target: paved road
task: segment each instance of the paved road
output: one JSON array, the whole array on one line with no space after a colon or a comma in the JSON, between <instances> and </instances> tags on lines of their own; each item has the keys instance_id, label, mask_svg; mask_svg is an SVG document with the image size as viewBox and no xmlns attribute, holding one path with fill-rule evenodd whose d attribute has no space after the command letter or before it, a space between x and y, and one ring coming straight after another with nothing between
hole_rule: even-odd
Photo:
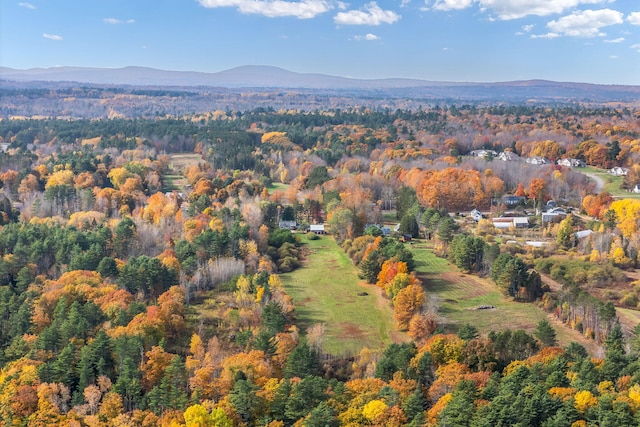
<instances>
[{"instance_id":1,"label":"paved road","mask_svg":"<svg viewBox=\"0 0 640 427\"><path fill-rule=\"evenodd\" d=\"M604 180L599 176L593 173L581 172L582 173L592 179L596 183L596 187L595 192L599 194L602 190L604 186Z\"/></svg>"}]
</instances>

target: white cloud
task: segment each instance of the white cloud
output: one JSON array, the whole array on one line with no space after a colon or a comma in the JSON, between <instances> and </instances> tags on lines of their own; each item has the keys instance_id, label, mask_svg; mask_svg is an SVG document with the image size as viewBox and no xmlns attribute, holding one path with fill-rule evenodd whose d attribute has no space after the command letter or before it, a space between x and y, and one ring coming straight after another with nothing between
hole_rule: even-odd
<instances>
[{"instance_id":1,"label":"white cloud","mask_svg":"<svg viewBox=\"0 0 640 427\"><path fill-rule=\"evenodd\" d=\"M17 4L20 6L28 9L35 10L36 8L36 6L30 3L26 2L21 2Z\"/></svg>"},{"instance_id":2,"label":"white cloud","mask_svg":"<svg viewBox=\"0 0 640 427\"><path fill-rule=\"evenodd\" d=\"M359 35L355 36L355 39L358 40L373 41L378 40L381 38L376 35L371 33L367 33L365 36Z\"/></svg>"},{"instance_id":3,"label":"white cloud","mask_svg":"<svg viewBox=\"0 0 640 427\"><path fill-rule=\"evenodd\" d=\"M582 4L599 4L611 2L613 0L474 0L479 3L483 12L490 8L501 20L509 20L521 18L529 15L546 16L553 14L558 14Z\"/></svg>"},{"instance_id":4,"label":"white cloud","mask_svg":"<svg viewBox=\"0 0 640 427\"><path fill-rule=\"evenodd\" d=\"M339 12L334 18L334 23L341 25L379 25L385 23L391 24L399 20L401 16L390 10L384 10L379 7L376 2L372 2L365 5L365 10L353 10L345 12Z\"/></svg>"},{"instance_id":5,"label":"white cloud","mask_svg":"<svg viewBox=\"0 0 640 427\"><path fill-rule=\"evenodd\" d=\"M522 27L522 31L519 31L514 34L520 36L521 36L531 32L535 26L533 25L523 25Z\"/></svg>"},{"instance_id":6,"label":"white cloud","mask_svg":"<svg viewBox=\"0 0 640 427\"><path fill-rule=\"evenodd\" d=\"M628 17L627 16L627 21L633 25L640 25L640 12L634 12L630 13Z\"/></svg>"},{"instance_id":7,"label":"white cloud","mask_svg":"<svg viewBox=\"0 0 640 427\"><path fill-rule=\"evenodd\" d=\"M121 19L111 18L104 18L103 20L106 24L117 25L126 23L127 24L131 24L135 23L135 20L133 19L129 19L125 21L119 20Z\"/></svg>"},{"instance_id":8,"label":"white cloud","mask_svg":"<svg viewBox=\"0 0 640 427\"><path fill-rule=\"evenodd\" d=\"M630 47L635 50L639 53L640 53L640 43L636 44L635 44Z\"/></svg>"},{"instance_id":9,"label":"white cloud","mask_svg":"<svg viewBox=\"0 0 640 427\"><path fill-rule=\"evenodd\" d=\"M626 40L625 39L624 37L620 37L615 39L604 40L605 43L620 43Z\"/></svg>"},{"instance_id":10,"label":"white cloud","mask_svg":"<svg viewBox=\"0 0 640 427\"><path fill-rule=\"evenodd\" d=\"M435 0L433 7L434 10L441 10L443 11L464 9L470 7L475 0Z\"/></svg>"},{"instance_id":11,"label":"white cloud","mask_svg":"<svg viewBox=\"0 0 640 427\"><path fill-rule=\"evenodd\" d=\"M48 39L56 41L60 41L63 40L63 37L54 34L42 33L43 37Z\"/></svg>"},{"instance_id":12,"label":"white cloud","mask_svg":"<svg viewBox=\"0 0 640 427\"><path fill-rule=\"evenodd\" d=\"M547 39L554 39L560 37L560 35L556 33L550 32L549 33L536 35L531 35L531 38L536 39L540 38Z\"/></svg>"},{"instance_id":13,"label":"white cloud","mask_svg":"<svg viewBox=\"0 0 640 427\"><path fill-rule=\"evenodd\" d=\"M240 13L247 14L260 14L264 16L272 18L277 17L286 17L290 16L302 19L309 19L326 12L333 8L332 6L324 0L303 0L298 2L281 0L199 0L200 4L207 8L232 7L236 7Z\"/></svg>"},{"instance_id":14,"label":"white cloud","mask_svg":"<svg viewBox=\"0 0 640 427\"><path fill-rule=\"evenodd\" d=\"M593 37L607 35L601 31L601 28L612 25L623 23L623 13L609 9L602 9L600 10L590 10L578 11L554 21L550 21L547 26L551 32L566 36L581 37Z\"/></svg>"},{"instance_id":15,"label":"white cloud","mask_svg":"<svg viewBox=\"0 0 640 427\"><path fill-rule=\"evenodd\" d=\"M610 59L614 60L620 58L616 55L610 55L609 58Z\"/></svg>"}]
</instances>

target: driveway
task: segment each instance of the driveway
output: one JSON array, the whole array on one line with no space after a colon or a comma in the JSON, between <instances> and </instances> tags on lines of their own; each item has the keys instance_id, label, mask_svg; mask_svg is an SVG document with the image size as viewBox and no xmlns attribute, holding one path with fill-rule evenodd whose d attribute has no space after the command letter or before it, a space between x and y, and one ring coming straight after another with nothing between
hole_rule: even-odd
<instances>
[{"instance_id":1,"label":"driveway","mask_svg":"<svg viewBox=\"0 0 640 427\"><path fill-rule=\"evenodd\" d=\"M598 175L593 173L581 172L582 173L587 176L595 182L596 184L595 192L599 194L602 190L604 186L604 180Z\"/></svg>"}]
</instances>

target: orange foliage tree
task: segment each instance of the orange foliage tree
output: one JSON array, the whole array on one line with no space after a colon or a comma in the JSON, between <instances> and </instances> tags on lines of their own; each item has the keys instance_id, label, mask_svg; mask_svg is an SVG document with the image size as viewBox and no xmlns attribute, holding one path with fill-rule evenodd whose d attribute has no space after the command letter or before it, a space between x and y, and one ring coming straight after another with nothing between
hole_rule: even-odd
<instances>
[{"instance_id":1,"label":"orange foliage tree","mask_svg":"<svg viewBox=\"0 0 640 427\"><path fill-rule=\"evenodd\" d=\"M504 184L500 178L491 175L484 175L477 171L450 167L437 171L429 171L419 183L417 193L420 201L425 205L438 208L445 208L451 211L469 210L473 206L483 207L489 204L490 198L504 189Z\"/></svg>"}]
</instances>

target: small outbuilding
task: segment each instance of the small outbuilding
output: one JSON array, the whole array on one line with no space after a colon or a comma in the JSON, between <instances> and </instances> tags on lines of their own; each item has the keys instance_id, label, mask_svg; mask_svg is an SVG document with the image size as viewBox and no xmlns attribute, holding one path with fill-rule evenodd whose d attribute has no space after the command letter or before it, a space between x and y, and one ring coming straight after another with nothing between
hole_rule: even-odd
<instances>
[{"instance_id":1,"label":"small outbuilding","mask_svg":"<svg viewBox=\"0 0 640 427\"><path fill-rule=\"evenodd\" d=\"M326 234L325 227L325 225L323 224L313 224L309 226L309 231L314 233L317 234Z\"/></svg>"}]
</instances>

